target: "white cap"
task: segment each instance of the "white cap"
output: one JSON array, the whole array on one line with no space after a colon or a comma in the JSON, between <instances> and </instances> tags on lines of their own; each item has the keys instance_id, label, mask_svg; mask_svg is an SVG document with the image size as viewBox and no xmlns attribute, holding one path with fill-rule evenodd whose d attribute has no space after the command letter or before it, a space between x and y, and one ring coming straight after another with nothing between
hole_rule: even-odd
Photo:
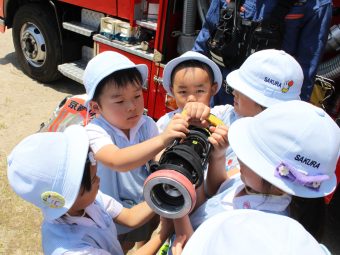
<instances>
[{"instance_id":1,"label":"white cap","mask_svg":"<svg viewBox=\"0 0 340 255\"><path fill-rule=\"evenodd\" d=\"M106 51L97 55L92 59L88 63L84 72L83 79L84 85L88 96L87 103L93 98L96 89L101 80L113 73L117 71L132 68L137 68L141 75L143 84L146 82L148 74L148 67L144 64L139 64L137 65L129 59L123 55L119 53L111 51Z\"/></svg>"},{"instance_id":2,"label":"white cap","mask_svg":"<svg viewBox=\"0 0 340 255\"><path fill-rule=\"evenodd\" d=\"M167 63L164 69L163 76L163 84L164 88L169 95L173 96L173 95L170 88L171 88L171 76L174 68L184 61L195 60L202 62L208 65L212 70L214 78L214 82L216 82L218 87L217 88L216 93L218 92L221 87L222 81L222 75L220 70L216 63L214 62L204 55L200 53L192 51L188 51L178 57L173 59Z\"/></svg>"},{"instance_id":3,"label":"white cap","mask_svg":"<svg viewBox=\"0 0 340 255\"><path fill-rule=\"evenodd\" d=\"M268 49L260 51L254 53L247 58L240 68L228 74L226 80L228 85L240 92L262 106L267 107L283 101L296 100L300 100L300 95L304 77L302 69L298 62L293 57L281 50Z\"/></svg>"},{"instance_id":4,"label":"white cap","mask_svg":"<svg viewBox=\"0 0 340 255\"><path fill-rule=\"evenodd\" d=\"M314 255L321 255L330 254L328 250L320 245L303 227L300 223L290 218L285 216L248 209L248 210L241 209L222 213L212 217L203 223L194 233L185 246L182 255L205 255L207 254L220 255L228 254L233 255L247 255L252 254L271 255L275 254L288 255L299 255L303 254Z\"/></svg>"},{"instance_id":5,"label":"white cap","mask_svg":"<svg viewBox=\"0 0 340 255\"><path fill-rule=\"evenodd\" d=\"M9 182L14 191L21 197L29 202L42 209L45 219L50 220L58 218L67 212L73 205L78 195L80 187L89 146L88 137L84 127L77 125L67 127L64 132L54 132L36 133L26 138L15 147L8 158L8 176Z\"/></svg>"},{"instance_id":6,"label":"white cap","mask_svg":"<svg viewBox=\"0 0 340 255\"><path fill-rule=\"evenodd\" d=\"M336 178L335 174L336 164L339 157L340 143L340 129L330 116L322 109L302 101L293 100L288 102L281 103L268 108L264 111L254 117L248 117L239 119L232 124L228 132L228 138L231 146L238 158L251 169L260 176L275 186L289 194L297 196L310 198L315 197L322 197L332 193L336 186Z\"/></svg>"}]
</instances>

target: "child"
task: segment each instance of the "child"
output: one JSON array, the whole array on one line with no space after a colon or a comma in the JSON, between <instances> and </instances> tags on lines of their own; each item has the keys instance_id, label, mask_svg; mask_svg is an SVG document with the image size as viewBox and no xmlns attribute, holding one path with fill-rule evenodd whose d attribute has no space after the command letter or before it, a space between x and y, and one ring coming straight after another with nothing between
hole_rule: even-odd
<instances>
[{"instance_id":1,"label":"child","mask_svg":"<svg viewBox=\"0 0 340 255\"><path fill-rule=\"evenodd\" d=\"M163 132L174 115L182 111L186 103L191 102L199 102L208 106L212 97L219 91L222 83L222 75L217 65L211 60L205 56L199 53L191 51L188 51L166 64L163 74L163 86L167 93L175 98L178 109L164 115L156 122L160 133Z\"/></svg>"},{"instance_id":2,"label":"child","mask_svg":"<svg viewBox=\"0 0 340 255\"><path fill-rule=\"evenodd\" d=\"M281 50L268 49L256 52L248 57L240 68L230 73L226 79L228 86L233 87L234 101L234 106L228 105L216 106L210 111L223 121L226 126L230 126L235 120L241 117L251 117L261 112L266 108L280 102L295 100L300 100L301 87L303 83L303 72L299 64L293 57ZM191 103L185 106L188 116L196 116L197 118L206 119L210 109L203 104ZM226 153L226 167L229 177L239 173L239 164L232 149L228 147ZM209 195L215 194L213 192Z\"/></svg>"},{"instance_id":3,"label":"child","mask_svg":"<svg viewBox=\"0 0 340 255\"><path fill-rule=\"evenodd\" d=\"M219 90L222 84L222 75L217 65L212 60L197 52L189 51L172 60L165 66L163 76L163 85L168 94L175 98L178 109L169 113L161 117L157 122L158 129L160 133L163 132L175 114L181 112L187 103L192 102L198 102L207 107L208 107L211 99ZM210 162L210 167L215 168L215 164L220 165L226 160L215 153L211 153ZM217 134L227 135L227 128L223 126L210 129ZM202 187L198 193L198 200L196 205L200 204L203 189ZM218 176L214 176L213 178L224 178L225 174L220 172ZM214 141L213 136L209 139L213 145L218 144ZM196 116L191 115L191 125L196 123L192 121Z\"/></svg>"},{"instance_id":4,"label":"child","mask_svg":"<svg viewBox=\"0 0 340 255\"><path fill-rule=\"evenodd\" d=\"M29 136L17 145L8 157L8 174L9 182L16 193L24 199L41 208L44 218L42 225L42 241L44 254L124 254L117 238L117 231L113 221L132 227L138 226L144 223L154 215L145 202L128 209L112 198L98 191L100 182L100 178L96 175L96 164L91 151L89 154L89 144L86 132L83 127L74 125L67 128L64 132L40 133ZM134 254L154 254L167 237L171 230L167 222L161 221L160 229L146 245Z\"/></svg>"},{"instance_id":5,"label":"child","mask_svg":"<svg viewBox=\"0 0 340 255\"><path fill-rule=\"evenodd\" d=\"M143 184L149 173L145 165L150 160L170 143L173 139L186 137L187 129L187 122L180 115L176 115L173 120L162 134L158 135L157 126L151 118L143 114L144 108L142 86L146 81L148 74L147 66L143 64L136 65L123 55L115 52L107 51L97 55L87 65L84 75L84 83L88 97L88 103L93 111L98 117L91 121L86 127L90 142L90 146L98 163L98 175L102 179L101 191L113 197L125 207L131 207L143 201ZM135 230L130 242L145 240L150 232L145 225L145 229ZM118 232L120 234L131 230L117 226Z\"/></svg>"},{"instance_id":6,"label":"child","mask_svg":"<svg viewBox=\"0 0 340 255\"><path fill-rule=\"evenodd\" d=\"M254 210L245 210L241 209L234 211L217 215L203 223L196 231L183 250L181 244L177 242L174 246L173 251L174 255L187 255L224 254L238 255L259 254L263 255L282 254L289 255L298 254L321 255L331 255L326 247L318 243L297 221L285 216L267 213Z\"/></svg>"},{"instance_id":7,"label":"child","mask_svg":"<svg viewBox=\"0 0 340 255\"><path fill-rule=\"evenodd\" d=\"M334 191L336 184L335 170L340 150L340 130L336 124L326 112L308 103L296 100L273 105L254 117L241 118L232 124L228 132L229 141L239 160L241 177L227 180L221 186L217 194L209 199L190 216L193 227L197 227L208 218L222 212L238 209L252 209L286 215L294 214L290 206L296 197L305 198L316 198L323 197ZM304 222L305 226L308 231L314 230L315 225L321 224L321 217L317 221L311 216L318 213L316 209L309 211L311 222Z\"/></svg>"}]
</instances>

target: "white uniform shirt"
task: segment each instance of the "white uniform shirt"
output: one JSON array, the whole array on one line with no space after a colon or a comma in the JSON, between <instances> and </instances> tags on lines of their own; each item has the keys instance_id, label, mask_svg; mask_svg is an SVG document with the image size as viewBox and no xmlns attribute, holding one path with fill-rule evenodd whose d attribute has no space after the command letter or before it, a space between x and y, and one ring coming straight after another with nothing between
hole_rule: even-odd
<instances>
[{"instance_id":1,"label":"white uniform shirt","mask_svg":"<svg viewBox=\"0 0 340 255\"><path fill-rule=\"evenodd\" d=\"M44 221L42 228L42 236L44 252L46 254L77 254L81 255L88 254L101 254L99 255L113 254L122 255L123 251L117 238L117 231L113 220L122 212L123 206L111 197L104 194L99 191L95 201L85 209L86 214L91 217L76 217L65 215L58 219L51 221Z\"/></svg>"},{"instance_id":2,"label":"white uniform shirt","mask_svg":"<svg viewBox=\"0 0 340 255\"><path fill-rule=\"evenodd\" d=\"M168 125L170 121L176 113L179 113L183 110L179 109L177 109L171 112L167 113L160 118L156 123L158 128L159 133L165 132L164 131Z\"/></svg>"},{"instance_id":3,"label":"white uniform shirt","mask_svg":"<svg viewBox=\"0 0 340 255\"><path fill-rule=\"evenodd\" d=\"M123 148L138 144L151 138L158 135L158 130L155 122L150 117L143 115L135 127L131 128L129 139L123 132L123 131L113 126L103 118L100 116L89 123L86 127L90 142L90 146L94 153L98 152L105 145L113 144L119 148ZM147 167L143 165L127 172L120 172L110 168L98 162L97 165L98 172L97 173L101 180L100 189L102 192L111 196L125 207L129 208L143 201L144 201L143 192L143 185L145 180L149 174ZM117 224L118 233L121 234L130 231L130 229ZM135 155L130 155L132 159ZM113 158L116 155L112 155Z\"/></svg>"},{"instance_id":4,"label":"white uniform shirt","mask_svg":"<svg viewBox=\"0 0 340 255\"><path fill-rule=\"evenodd\" d=\"M193 212L190 217L191 222L194 228L195 229L206 220L215 215L221 213L232 210L239 209L252 209L256 210L269 212L286 215L288 214L288 207L291 201L291 196L286 194L281 196L264 196L261 194L246 195L240 196L235 196L245 187L239 176L236 177L231 179L222 184L216 195L210 198Z\"/></svg>"}]
</instances>

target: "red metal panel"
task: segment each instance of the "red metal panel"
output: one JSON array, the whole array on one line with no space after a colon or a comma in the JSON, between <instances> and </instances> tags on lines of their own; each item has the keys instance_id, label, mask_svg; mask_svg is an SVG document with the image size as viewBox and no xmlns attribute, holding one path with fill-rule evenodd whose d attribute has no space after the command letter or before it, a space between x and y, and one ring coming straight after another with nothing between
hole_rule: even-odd
<instances>
[{"instance_id":1,"label":"red metal panel","mask_svg":"<svg viewBox=\"0 0 340 255\"><path fill-rule=\"evenodd\" d=\"M123 54L136 64L146 64L149 70L148 81L149 85L150 84L151 74L150 74L152 66L152 61L148 60L143 58L118 49L112 47L102 43L96 42L98 46L99 52L100 53L106 51L114 51ZM143 89L144 105L145 108L148 109L148 113L150 110L148 107L148 97L149 89L147 90ZM154 116L150 115L148 116L152 117Z\"/></svg>"},{"instance_id":2,"label":"red metal panel","mask_svg":"<svg viewBox=\"0 0 340 255\"><path fill-rule=\"evenodd\" d=\"M160 118L155 115L159 116L163 111L159 108L165 108L164 100L162 105L158 105L156 106L157 97L159 97L158 92L158 87L161 86L158 82L154 80L154 77L158 77L162 76L163 70L164 69L157 64L153 62L151 70L151 74L149 83L148 96L148 108L150 113L151 114L149 115L156 119Z\"/></svg>"},{"instance_id":3,"label":"red metal panel","mask_svg":"<svg viewBox=\"0 0 340 255\"><path fill-rule=\"evenodd\" d=\"M153 77L162 78L164 69L163 67L158 65L154 64L152 68L151 77L152 81L149 83L154 85L150 85L149 98L149 103L148 107L153 109L153 115L152 117L157 120L158 119L168 112L173 110L167 108L165 103L166 99L166 92L164 89L163 84L153 80Z\"/></svg>"},{"instance_id":4,"label":"red metal panel","mask_svg":"<svg viewBox=\"0 0 340 255\"><path fill-rule=\"evenodd\" d=\"M168 4L168 0L160 0L159 7L158 17L157 24L157 31L155 41L155 49L156 49L160 52L162 52L162 46L164 35L164 29L166 17L166 8Z\"/></svg>"},{"instance_id":5,"label":"red metal panel","mask_svg":"<svg viewBox=\"0 0 340 255\"><path fill-rule=\"evenodd\" d=\"M4 0L0 0L0 17L3 17L4 19Z\"/></svg>"},{"instance_id":6,"label":"red metal panel","mask_svg":"<svg viewBox=\"0 0 340 255\"><path fill-rule=\"evenodd\" d=\"M332 5L333 3L333 16L331 25L333 25L340 24L340 16L338 10L339 12L340 6L340 0L333 0ZM335 10L337 9L338 11L336 12ZM336 14L337 12L337 16Z\"/></svg>"},{"instance_id":7,"label":"red metal panel","mask_svg":"<svg viewBox=\"0 0 340 255\"><path fill-rule=\"evenodd\" d=\"M159 3L159 7L157 27L157 34L155 40L155 48L164 55L163 64L169 61L178 55L176 50L177 48L177 38L171 35L173 31L180 31L182 24L182 10L177 8L179 6L175 6L175 4L181 4L176 1L160 0Z\"/></svg>"},{"instance_id":8,"label":"red metal panel","mask_svg":"<svg viewBox=\"0 0 340 255\"><path fill-rule=\"evenodd\" d=\"M117 16L117 0L95 0L97 1L89 0L59 0L59 1L71 4L92 10L96 11L115 16Z\"/></svg>"},{"instance_id":9,"label":"red metal panel","mask_svg":"<svg viewBox=\"0 0 340 255\"><path fill-rule=\"evenodd\" d=\"M340 160L338 160L336 168L336 173L335 171L337 178L337 189L339 189L340 187L339 185L340 181ZM329 204L335 192L334 192L330 194L325 197L325 200L326 204Z\"/></svg>"},{"instance_id":10,"label":"red metal panel","mask_svg":"<svg viewBox=\"0 0 340 255\"><path fill-rule=\"evenodd\" d=\"M118 17L129 20L130 18L131 12L133 16L133 1L129 0L117 0L117 8L118 6L117 15Z\"/></svg>"}]
</instances>

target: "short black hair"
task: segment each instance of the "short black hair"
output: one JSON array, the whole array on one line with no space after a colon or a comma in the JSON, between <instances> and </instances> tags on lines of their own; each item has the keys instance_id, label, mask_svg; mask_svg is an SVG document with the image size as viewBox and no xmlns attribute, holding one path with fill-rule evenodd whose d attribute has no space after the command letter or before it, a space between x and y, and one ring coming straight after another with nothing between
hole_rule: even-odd
<instances>
[{"instance_id":1,"label":"short black hair","mask_svg":"<svg viewBox=\"0 0 340 255\"><path fill-rule=\"evenodd\" d=\"M97 86L94 94L92 100L98 103L99 105L99 98L102 93L104 87L107 86L115 86L118 88L123 88L127 86L128 84L132 84L136 86L137 87L141 87L143 82L142 76L140 72L139 72L137 68L133 67L134 68L130 68L117 71L112 73L101 80Z\"/></svg>"},{"instance_id":2,"label":"short black hair","mask_svg":"<svg viewBox=\"0 0 340 255\"><path fill-rule=\"evenodd\" d=\"M88 192L92 189L92 183L90 167L91 166L91 162L89 158L89 154L88 152L86 161L85 163L83 175L81 183L81 194L83 195L85 191L89 191Z\"/></svg>"},{"instance_id":3,"label":"short black hair","mask_svg":"<svg viewBox=\"0 0 340 255\"><path fill-rule=\"evenodd\" d=\"M212 68L207 64L203 62L196 60L187 60L178 64L173 70L171 74L171 87L176 73L181 70L187 68L199 68L204 70L208 73L209 79L212 85L214 82L214 74Z\"/></svg>"}]
</instances>

